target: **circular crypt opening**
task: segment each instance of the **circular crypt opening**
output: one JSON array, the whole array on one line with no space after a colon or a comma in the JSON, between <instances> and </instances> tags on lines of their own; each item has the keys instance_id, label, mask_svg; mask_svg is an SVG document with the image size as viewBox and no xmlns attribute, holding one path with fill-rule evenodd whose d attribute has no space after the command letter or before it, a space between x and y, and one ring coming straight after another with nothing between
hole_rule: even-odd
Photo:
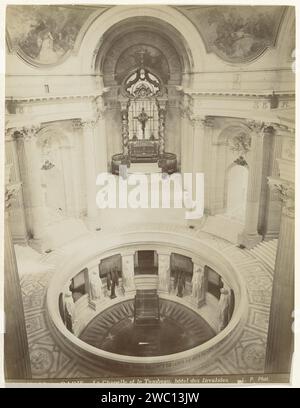
<instances>
[{"instance_id":1,"label":"circular crypt opening","mask_svg":"<svg viewBox=\"0 0 300 408\"><path fill-rule=\"evenodd\" d=\"M211 327L201 316L182 304L170 300L160 299L153 290L144 290L137 294L134 300L125 301L109 308L95 317L87 326L79 336L81 340L97 348L113 353L139 357L148 356L156 356L172 354L187 350L202 344L215 336L215 332Z\"/></svg>"}]
</instances>

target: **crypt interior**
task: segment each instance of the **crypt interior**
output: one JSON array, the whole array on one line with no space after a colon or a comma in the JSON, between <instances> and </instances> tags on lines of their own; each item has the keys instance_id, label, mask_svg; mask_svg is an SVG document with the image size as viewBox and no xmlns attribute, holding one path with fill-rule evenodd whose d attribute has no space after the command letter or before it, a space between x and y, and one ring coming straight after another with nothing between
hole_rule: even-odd
<instances>
[{"instance_id":1,"label":"crypt interior","mask_svg":"<svg viewBox=\"0 0 300 408\"><path fill-rule=\"evenodd\" d=\"M295 17L294 7L272 6L113 6L85 5L37 6L9 5L6 14L5 196L5 371L7 380L52 380L171 375L279 374L283 380L288 378L293 352L292 316L294 297L294 253L295 75L294 71ZM144 175L149 179L154 173L169 181L175 174L204 173L204 211L202 217L187 217L184 208L99 208L96 198L99 187L95 182L100 173L108 173L116 182L131 175Z\"/></svg>"}]
</instances>

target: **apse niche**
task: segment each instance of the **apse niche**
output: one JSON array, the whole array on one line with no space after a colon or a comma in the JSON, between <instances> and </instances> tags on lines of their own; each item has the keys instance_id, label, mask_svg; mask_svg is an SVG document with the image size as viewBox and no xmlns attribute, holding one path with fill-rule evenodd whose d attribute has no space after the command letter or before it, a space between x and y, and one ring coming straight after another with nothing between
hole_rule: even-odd
<instances>
[{"instance_id":1,"label":"apse niche","mask_svg":"<svg viewBox=\"0 0 300 408\"><path fill-rule=\"evenodd\" d=\"M104 86L109 89L104 96L107 108L106 115L108 127L114 126L114 131L118 125L118 132L108 131L116 139L111 143L120 149L119 153L109 152L112 174L119 174L120 164L130 169L140 163L140 168L146 168L145 163L152 163L152 168L160 172L171 174L177 171L180 141L180 128L178 107L181 96L177 89L178 85L182 85L182 72L191 65L183 40L180 34L166 23L162 24L158 19L142 19L127 20L112 27L105 35L104 45L99 50L96 60L96 72L103 75ZM133 24L135 28L134 33L132 29Z\"/></svg>"}]
</instances>

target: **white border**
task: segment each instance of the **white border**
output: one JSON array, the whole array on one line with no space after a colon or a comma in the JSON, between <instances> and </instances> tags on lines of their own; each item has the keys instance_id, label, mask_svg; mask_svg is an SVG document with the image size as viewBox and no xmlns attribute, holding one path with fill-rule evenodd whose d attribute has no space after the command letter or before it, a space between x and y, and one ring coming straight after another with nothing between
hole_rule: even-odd
<instances>
[{"instance_id":1,"label":"white border","mask_svg":"<svg viewBox=\"0 0 300 408\"><path fill-rule=\"evenodd\" d=\"M299 20L299 3L295 0L268 0L260 1L238 0L230 0L214 1L210 0L200 1L191 0L187 1L181 1L175 0L171 1L153 0L134 1L94 0L18 0L1 0L0 6L0 92L2 97L0 111L0 125L1 129L0 146L0 158L1 168L0 175L1 179L0 186L0 205L1 203L0 225L0 314L3 309L3 259L4 251L3 247L4 197L4 125L5 75L5 10L7 5L18 4L29 5L58 4L122 5L131 4L146 4L157 5L161 4L182 5L254 5L284 5L296 7L296 19ZM297 322L298 330L295 334L295 351L292 370L292 385L275 384L251 385L251 387L261 388L270 387L300 387L300 355L299 351L300 343L299 322ZM65 384L53 383L41 384L33 383L29 384L16 384L15 387L63 387L77 388L94 387L116 387L125 388L129 385L115 384ZM300 302L299 297L300 289L299 274L298 272L299 258L296 254L295 265L295 310L300 311ZM296 189L296 219L295 217L296 228L295 247L299 249L299 230L300 224L299 217L297 216L299 208L299 198L298 189ZM3 337L0 332L0 387L4 387L3 354ZM296 186L299 178L299 143L296 143ZM296 75L296 102L298 102L299 90L299 82ZM299 44L299 30L296 23L296 43ZM298 127L298 108L299 104L297 103L296 118L296 134ZM180 385L180 388L188 387L192 387L191 383L186 385ZM300 70L298 61L296 68L296 73ZM166 384L158 384L157 387L166 387ZM228 387L241 387L241 386L233 384ZM216 385L206 385L206 387L216 387ZM173 383L169 387L177 387ZM141 387L148 387L144 383ZM139 386L131 384L130 387ZM10 387L15 386L10 383ZM227 387L225 384L221 387Z\"/></svg>"}]
</instances>

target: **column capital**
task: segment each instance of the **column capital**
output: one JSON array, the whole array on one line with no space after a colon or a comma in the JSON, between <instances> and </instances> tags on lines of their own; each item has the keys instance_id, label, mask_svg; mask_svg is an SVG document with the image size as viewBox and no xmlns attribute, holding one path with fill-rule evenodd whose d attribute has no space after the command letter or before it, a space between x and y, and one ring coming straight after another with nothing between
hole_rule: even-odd
<instances>
[{"instance_id":1,"label":"column capital","mask_svg":"<svg viewBox=\"0 0 300 408\"><path fill-rule=\"evenodd\" d=\"M81 128L86 129L94 129L96 122L96 120L94 119L83 119L85 120L81 120L80 124Z\"/></svg>"},{"instance_id":2,"label":"column capital","mask_svg":"<svg viewBox=\"0 0 300 408\"><path fill-rule=\"evenodd\" d=\"M267 134L273 134L274 130L274 128L271 123L267 123L262 121L251 120L247 120L246 123L247 127L251 130L251 132L262 135Z\"/></svg>"},{"instance_id":3,"label":"column capital","mask_svg":"<svg viewBox=\"0 0 300 408\"><path fill-rule=\"evenodd\" d=\"M10 208L12 204L12 201L16 198L21 186L21 183L15 183L13 184L7 184L5 187L5 208L6 210Z\"/></svg>"},{"instance_id":4,"label":"column capital","mask_svg":"<svg viewBox=\"0 0 300 408\"><path fill-rule=\"evenodd\" d=\"M215 127L215 117L211 116L207 116L205 117L201 120L203 127L211 128Z\"/></svg>"},{"instance_id":5,"label":"column capital","mask_svg":"<svg viewBox=\"0 0 300 408\"><path fill-rule=\"evenodd\" d=\"M159 98L158 96L157 101L157 105L159 110L161 110L165 111L167 106L167 102L168 102L167 98L163 97Z\"/></svg>"},{"instance_id":6,"label":"column capital","mask_svg":"<svg viewBox=\"0 0 300 408\"><path fill-rule=\"evenodd\" d=\"M41 126L39 125L33 124L35 125L28 126L24 126L20 128L15 128L14 134L13 134L16 139L22 138L22 139L26 140L30 140L36 137L41 128Z\"/></svg>"},{"instance_id":7,"label":"column capital","mask_svg":"<svg viewBox=\"0 0 300 408\"><path fill-rule=\"evenodd\" d=\"M124 111L128 111L128 109L130 102L129 98L127 98L123 96L121 97L119 97L119 101L121 108L122 113Z\"/></svg>"},{"instance_id":8,"label":"column capital","mask_svg":"<svg viewBox=\"0 0 300 408\"><path fill-rule=\"evenodd\" d=\"M17 131L16 127L9 127L11 128L6 128L5 131L5 140L14 140L15 138L14 133L15 135L16 129Z\"/></svg>"},{"instance_id":9,"label":"column capital","mask_svg":"<svg viewBox=\"0 0 300 408\"><path fill-rule=\"evenodd\" d=\"M205 119L203 116L195 114L190 114L189 117L192 123L193 127L198 126L202 127L203 129L204 127L204 123L203 123Z\"/></svg>"},{"instance_id":10,"label":"column capital","mask_svg":"<svg viewBox=\"0 0 300 408\"><path fill-rule=\"evenodd\" d=\"M273 178L269 177L268 180L268 184L271 190L276 191L279 195L279 197L283 204L283 210L282 210L284 214L290 217L294 217L295 209L295 187L294 183L280 179Z\"/></svg>"}]
</instances>

